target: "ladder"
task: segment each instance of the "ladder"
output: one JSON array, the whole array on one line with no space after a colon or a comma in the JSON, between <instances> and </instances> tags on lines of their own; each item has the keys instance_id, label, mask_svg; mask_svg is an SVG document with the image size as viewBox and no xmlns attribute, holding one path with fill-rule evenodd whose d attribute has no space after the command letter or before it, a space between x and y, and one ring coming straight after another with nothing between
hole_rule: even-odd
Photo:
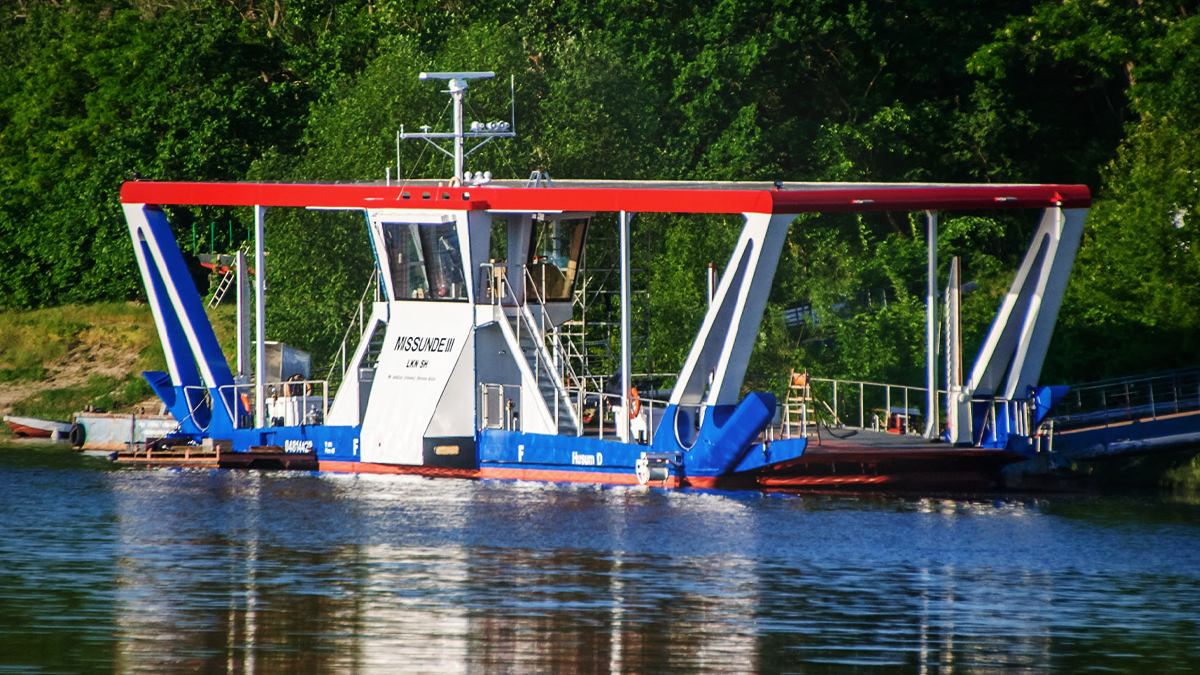
<instances>
[{"instance_id":1,"label":"ladder","mask_svg":"<svg viewBox=\"0 0 1200 675\"><path fill-rule=\"evenodd\" d=\"M215 292L208 303L208 308L214 308L218 306L228 291L234 284L236 280L236 265L227 268L229 269L222 277ZM239 252L249 252L251 243L248 239L239 249Z\"/></svg>"},{"instance_id":2,"label":"ladder","mask_svg":"<svg viewBox=\"0 0 1200 675\"><path fill-rule=\"evenodd\" d=\"M813 415L813 401L810 379L806 371L798 372L792 368L788 382L788 389L785 403L783 421L782 438L804 438L817 435L817 420Z\"/></svg>"}]
</instances>

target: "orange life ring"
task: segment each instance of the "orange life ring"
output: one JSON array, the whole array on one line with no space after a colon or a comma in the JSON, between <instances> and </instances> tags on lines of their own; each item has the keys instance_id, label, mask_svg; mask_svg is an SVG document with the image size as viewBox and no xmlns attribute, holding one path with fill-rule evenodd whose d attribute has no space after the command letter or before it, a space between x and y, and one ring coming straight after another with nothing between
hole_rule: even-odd
<instances>
[{"instance_id":1,"label":"orange life ring","mask_svg":"<svg viewBox=\"0 0 1200 675\"><path fill-rule=\"evenodd\" d=\"M248 414L251 409L251 406L249 396L245 393L240 393L240 400Z\"/></svg>"},{"instance_id":2,"label":"orange life ring","mask_svg":"<svg viewBox=\"0 0 1200 675\"><path fill-rule=\"evenodd\" d=\"M635 419L640 414L641 406L639 395L636 387L631 387L629 391L630 405L630 419Z\"/></svg>"}]
</instances>

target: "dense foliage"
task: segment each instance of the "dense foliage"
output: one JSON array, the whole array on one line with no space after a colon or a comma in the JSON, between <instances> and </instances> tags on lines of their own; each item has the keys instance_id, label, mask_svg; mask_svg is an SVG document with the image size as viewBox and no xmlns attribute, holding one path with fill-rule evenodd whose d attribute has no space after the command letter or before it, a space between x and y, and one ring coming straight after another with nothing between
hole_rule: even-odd
<instances>
[{"instance_id":1,"label":"dense foliage","mask_svg":"<svg viewBox=\"0 0 1200 675\"><path fill-rule=\"evenodd\" d=\"M1096 198L1043 380L1074 381L1193 363L1200 316L1200 189L1195 172L1200 160L1200 3L1151 0L1074 1L706 0L687 2L544 0L471 4L437 0L20 0L4 4L0 31L0 306L33 307L134 297L141 291L118 201L120 184L136 175L155 180L378 180L395 161L395 130L443 119L444 97L415 77L423 69L488 69L515 76L519 139L487 146L471 159L501 177L524 177L536 169L571 178L1048 182L1090 184ZM807 366L824 374L916 383L922 379L924 228L915 215L803 218L790 232L753 367L766 372ZM268 219L272 336L329 355L370 270L362 219L279 211ZM637 310L655 321L649 342L654 370L677 368L703 309L704 268L727 257L737 223L641 217L634 224L650 302ZM964 302L968 348L980 339L1035 224L1030 217L948 213L942 217L941 260L963 255L965 275L980 285ZM196 223L200 248L236 246L244 237L250 213L194 208L173 213L180 241L189 244ZM407 177L445 177L451 172L445 159L414 143L402 149ZM501 115L508 105L508 77L476 86L469 103L482 114ZM808 306L818 320L798 329L783 326L782 308ZM209 240L209 222L237 222L236 235Z\"/></svg>"}]
</instances>

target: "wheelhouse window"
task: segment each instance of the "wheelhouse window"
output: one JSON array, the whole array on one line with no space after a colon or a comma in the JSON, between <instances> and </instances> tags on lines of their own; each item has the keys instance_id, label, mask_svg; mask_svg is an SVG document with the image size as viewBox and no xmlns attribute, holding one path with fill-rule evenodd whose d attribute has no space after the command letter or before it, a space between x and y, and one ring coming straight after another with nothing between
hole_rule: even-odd
<instances>
[{"instance_id":1,"label":"wheelhouse window","mask_svg":"<svg viewBox=\"0 0 1200 675\"><path fill-rule=\"evenodd\" d=\"M468 301L468 295L463 273L461 252L455 223L429 224L399 223L383 223L383 230L388 262L396 300Z\"/></svg>"},{"instance_id":2,"label":"wheelhouse window","mask_svg":"<svg viewBox=\"0 0 1200 675\"><path fill-rule=\"evenodd\" d=\"M570 300L584 244L589 218L564 218L543 220L536 224L535 237L531 238L531 248L529 260L526 296L529 300L561 301Z\"/></svg>"}]
</instances>

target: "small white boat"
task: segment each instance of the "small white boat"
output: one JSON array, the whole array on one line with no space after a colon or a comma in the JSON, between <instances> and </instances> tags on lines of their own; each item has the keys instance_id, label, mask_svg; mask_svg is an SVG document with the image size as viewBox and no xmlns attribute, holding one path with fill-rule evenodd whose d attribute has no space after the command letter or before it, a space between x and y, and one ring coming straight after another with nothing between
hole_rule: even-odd
<instances>
[{"instance_id":1,"label":"small white boat","mask_svg":"<svg viewBox=\"0 0 1200 675\"><path fill-rule=\"evenodd\" d=\"M67 438L72 428L72 424L56 421L22 416L8 415L3 418L13 432L20 437L63 439Z\"/></svg>"}]
</instances>

